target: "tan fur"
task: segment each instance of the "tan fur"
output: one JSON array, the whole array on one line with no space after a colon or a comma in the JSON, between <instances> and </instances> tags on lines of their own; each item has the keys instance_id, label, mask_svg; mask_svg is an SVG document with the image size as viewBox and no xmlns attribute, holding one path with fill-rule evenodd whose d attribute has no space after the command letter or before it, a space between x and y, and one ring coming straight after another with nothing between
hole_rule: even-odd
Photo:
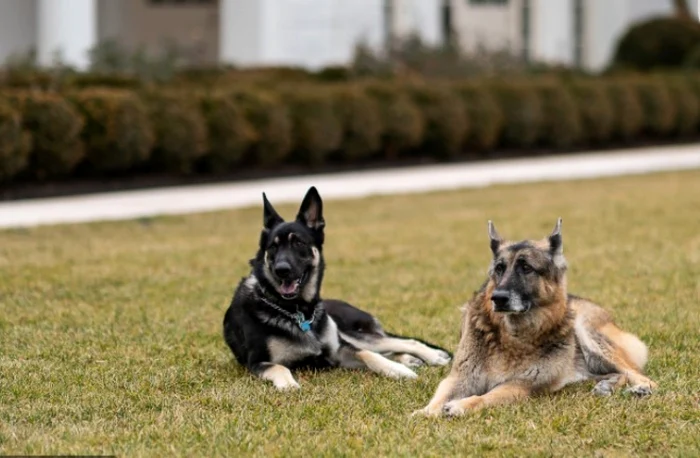
<instances>
[{"instance_id":1,"label":"tan fur","mask_svg":"<svg viewBox=\"0 0 700 458\"><path fill-rule=\"evenodd\" d=\"M588 380L600 380L593 392L607 396L616 388L627 385L633 394L648 395L657 385L641 373L647 358L647 347L635 336L619 329L604 309L589 301L567 294L566 265L562 253L549 250L549 240L530 242L521 249L509 242L500 243L498 257L510 266L517 262L526 262L537 269L538 274L525 275L528 285L538 296L537 304L524 313L495 313L491 298L495 289L508 282L515 269L510 267L495 281L493 273L482 288L464 308L460 339L450 373L440 384L428 405L415 413L431 416L442 415L461 415L468 411L522 400L535 393L554 392L573 382Z\"/></svg>"}]
</instances>

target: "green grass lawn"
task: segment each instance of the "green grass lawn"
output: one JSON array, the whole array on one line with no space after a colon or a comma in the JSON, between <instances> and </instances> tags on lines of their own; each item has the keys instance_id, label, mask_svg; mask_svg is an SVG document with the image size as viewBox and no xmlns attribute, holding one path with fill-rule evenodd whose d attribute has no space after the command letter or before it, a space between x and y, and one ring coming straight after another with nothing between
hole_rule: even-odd
<instances>
[{"instance_id":1,"label":"green grass lawn","mask_svg":"<svg viewBox=\"0 0 700 458\"><path fill-rule=\"evenodd\" d=\"M596 299L613 312L620 326L641 336L650 347L648 372L660 388L651 398L638 399L619 393L607 399L591 396L592 383L569 387L557 394L454 419L411 418L409 413L424 406L449 368L420 368L418 381L395 381L366 372L348 371L297 374L302 390L280 394L268 384L251 377L235 363L221 336L221 322L232 292L255 250L262 222L262 208L125 222L64 226L0 232L0 454L88 454L204 456L254 454L260 456L430 456L473 455L638 456L658 455L697 456L700 450L700 171L592 181L494 187L483 189L325 203L327 272L322 295L346 299L376 314L389 330L430 340L453 350L458 338L460 307L482 283L490 257L486 221L492 218L503 236L513 238L539 238L550 232L558 216L563 216L564 249L570 265L569 290ZM292 217L298 206L278 206L283 216Z\"/></svg>"}]
</instances>

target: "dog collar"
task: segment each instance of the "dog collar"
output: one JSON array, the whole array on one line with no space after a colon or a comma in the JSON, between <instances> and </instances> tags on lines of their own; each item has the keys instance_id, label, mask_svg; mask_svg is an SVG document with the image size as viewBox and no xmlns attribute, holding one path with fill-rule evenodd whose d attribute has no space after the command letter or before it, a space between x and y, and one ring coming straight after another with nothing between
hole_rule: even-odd
<instances>
[{"instance_id":1,"label":"dog collar","mask_svg":"<svg viewBox=\"0 0 700 458\"><path fill-rule=\"evenodd\" d=\"M310 319L306 321L304 314L298 310L298 305L296 313L291 313L285 310L266 297L266 293L264 289L259 285L261 293L260 299L268 305L288 318L293 321L296 322L300 329L305 333L311 330L311 326L315 320L316 308L314 308L313 312Z\"/></svg>"}]
</instances>

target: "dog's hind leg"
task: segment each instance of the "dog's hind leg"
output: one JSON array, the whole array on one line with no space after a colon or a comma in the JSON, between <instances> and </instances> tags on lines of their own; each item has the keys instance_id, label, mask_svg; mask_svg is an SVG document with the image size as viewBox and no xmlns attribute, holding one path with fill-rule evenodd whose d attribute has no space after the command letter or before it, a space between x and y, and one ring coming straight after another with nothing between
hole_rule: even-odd
<instances>
[{"instance_id":1,"label":"dog's hind leg","mask_svg":"<svg viewBox=\"0 0 700 458\"><path fill-rule=\"evenodd\" d=\"M594 394L601 395L611 395L617 387L628 386L627 391L638 396L650 395L658 385L641 372L647 357L646 347L637 337L622 330L609 321L603 323L597 326L592 326L590 322L586 321L586 317L578 317L576 323L576 334L588 371L593 374L598 374L606 376L600 380L593 390Z\"/></svg>"},{"instance_id":2,"label":"dog's hind leg","mask_svg":"<svg viewBox=\"0 0 700 458\"><path fill-rule=\"evenodd\" d=\"M356 334L350 335L346 333L341 333L341 336L357 348L371 351L377 353L396 355L400 362L415 366L419 365L416 361L404 355L409 355L419 359L430 365L446 365L451 361L451 357L449 353L443 350L431 347L424 343L414 339L405 338L388 334L379 336Z\"/></svg>"},{"instance_id":3,"label":"dog's hind leg","mask_svg":"<svg viewBox=\"0 0 700 458\"><path fill-rule=\"evenodd\" d=\"M250 368L251 372L265 380L271 381L277 390L288 390L301 388L296 381L288 368L284 366L267 362L263 362L261 363L253 364Z\"/></svg>"},{"instance_id":4,"label":"dog's hind leg","mask_svg":"<svg viewBox=\"0 0 700 458\"><path fill-rule=\"evenodd\" d=\"M342 340L338 352L339 365L344 368L352 369L365 368L382 375L393 378L416 378L417 376L412 370L402 364L391 360L377 353L368 350L357 348L352 344Z\"/></svg>"}]
</instances>

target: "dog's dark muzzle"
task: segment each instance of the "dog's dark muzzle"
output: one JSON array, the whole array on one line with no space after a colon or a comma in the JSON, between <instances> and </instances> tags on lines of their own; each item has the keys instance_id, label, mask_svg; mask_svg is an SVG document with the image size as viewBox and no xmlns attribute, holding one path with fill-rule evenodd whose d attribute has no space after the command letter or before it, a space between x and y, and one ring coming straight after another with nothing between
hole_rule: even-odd
<instances>
[{"instance_id":1,"label":"dog's dark muzzle","mask_svg":"<svg viewBox=\"0 0 700 458\"><path fill-rule=\"evenodd\" d=\"M510 292L503 290L494 290L491 299L493 303L494 307L494 311L499 312L508 312L512 311L510 307Z\"/></svg>"}]
</instances>

